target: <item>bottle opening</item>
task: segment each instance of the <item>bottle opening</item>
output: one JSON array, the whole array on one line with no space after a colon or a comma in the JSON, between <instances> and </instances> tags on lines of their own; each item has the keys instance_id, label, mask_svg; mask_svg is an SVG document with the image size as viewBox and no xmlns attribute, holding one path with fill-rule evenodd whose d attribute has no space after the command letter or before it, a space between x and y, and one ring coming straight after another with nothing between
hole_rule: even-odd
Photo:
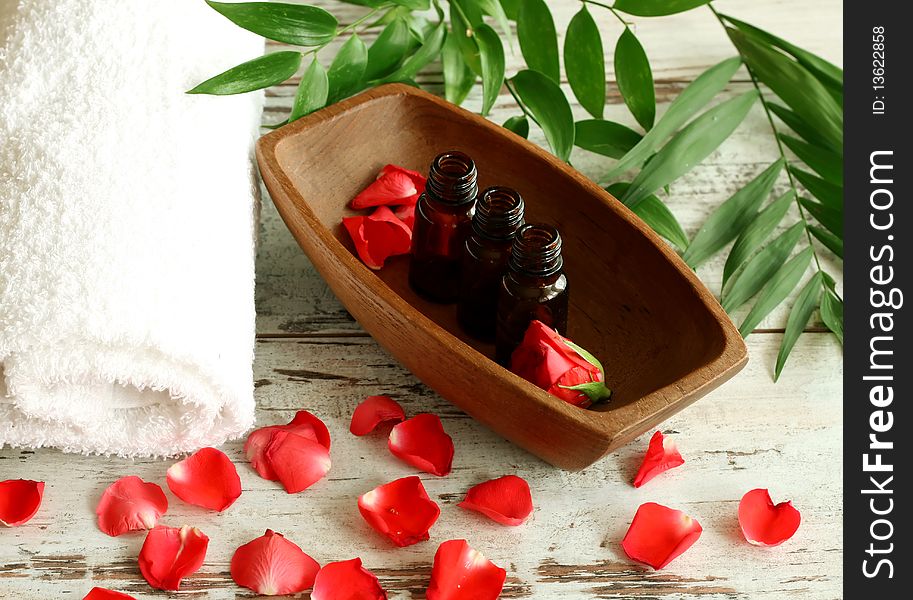
<instances>
[{"instance_id":1,"label":"bottle opening","mask_svg":"<svg viewBox=\"0 0 913 600\"><path fill-rule=\"evenodd\" d=\"M528 224L521 227L513 243L510 262L510 266L517 271L537 276L547 276L558 272L563 267L563 259L561 254L562 244L560 234L555 227L544 224Z\"/></svg>"},{"instance_id":2,"label":"bottle opening","mask_svg":"<svg viewBox=\"0 0 913 600\"><path fill-rule=\"evenodd\" d=\"M477 171L474 161L465 153L458 151L448 151L437 156L432 163L428 181L428 190L442 201L452 203L461 203L474 200L478 192L477 181Z\"/></svg>"},{"instance_id":3,"label":"bottle opening","mask_svg":"<svg viewBox=\"0 0 913 600\"><path fill-rule=\"evenodd\" d=\"M476 234L495 239L508 239L513 238L524 222L524 202L520 194L514 189L501 186L487 188L480 196L473 221L473 227Z\"/></svg>"}]
</instances>

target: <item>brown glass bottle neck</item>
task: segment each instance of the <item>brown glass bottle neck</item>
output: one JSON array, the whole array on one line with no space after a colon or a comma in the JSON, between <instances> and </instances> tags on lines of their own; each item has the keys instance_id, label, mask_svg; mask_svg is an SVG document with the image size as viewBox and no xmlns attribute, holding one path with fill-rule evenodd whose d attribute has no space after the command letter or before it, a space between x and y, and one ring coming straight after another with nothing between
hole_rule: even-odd
<instances>
[{"instance_id":1,"label":"brown glass bottle neck","mask_svg":"<svg viewBox=\"0 0 913 600\"><path fill-rule=\"evenodd\" d=\"M512 240L524 223L524 203L520 194L511 188L503 187L493 187L485 190L479 198L473 220L473 234L481 239L496 241L505 241Z\"/></svg>"},{"instance_id":2,"label":"brown glass bottle neck","mask_svg":"<svg viewBox=\"0 0 913 600\"><path fill-rule=\"evenodd\" d=\"M509 265L510 269L518 274L536 278L547 278L560 272L563 267L562 244L560 235L555 227L539 224L527 224L520 229L513 243Z\"/></svg>"},{"instance_id":3,"label":"brown glass bottle neck","mask_svg":"<svg viewBox=\"0 0 913 600\"><path fill-rule=\"evenodd\" d=\"M426 194L432 199L444 204L457 205L473 202L478 194L477 171L475 164L469 156L461 152L451 151L439 155L432 163L426 187Z\"/></svg>"}]
</instances>

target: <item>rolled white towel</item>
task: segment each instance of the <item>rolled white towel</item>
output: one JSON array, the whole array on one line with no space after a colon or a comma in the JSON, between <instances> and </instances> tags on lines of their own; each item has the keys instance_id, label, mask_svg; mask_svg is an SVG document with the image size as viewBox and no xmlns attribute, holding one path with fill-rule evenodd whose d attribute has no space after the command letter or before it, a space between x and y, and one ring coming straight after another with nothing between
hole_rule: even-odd
<instances>
[{"instance_id":1,"label":"rolled white towel","mask_svg":"<svg viewBox=\"0 0 913 600\"><path fill-rule=\"evenodd\" d=\"M197 0L1 0L0 5L0 444L28 447L55 446L69 452L116 454L124 456L165 456L221 443L244 432L253 424L254 242L256 188L252 157L262 106L262 94L216 98L183 93L204 79L263 52L263 39L238 28Z\"/></svg>"}]
</instances>

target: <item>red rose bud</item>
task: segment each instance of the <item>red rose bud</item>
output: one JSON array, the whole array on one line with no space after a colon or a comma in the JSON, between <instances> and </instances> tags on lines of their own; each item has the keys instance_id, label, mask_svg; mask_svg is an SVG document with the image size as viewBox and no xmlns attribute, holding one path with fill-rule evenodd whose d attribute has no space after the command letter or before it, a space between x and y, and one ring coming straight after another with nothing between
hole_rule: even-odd
<instances>
[{"instance_id":1,"label":"red rose bud","mask_svg":"<svg viewBox=\"0 0 913 600\"><path fill-rule=\"evenodd\" d=\"M553 395L573 405L586 408L595 403L610 398L611 392L604 383L604 373L601 363L591 354L562 336L537 319L530 323L522 342L512 354L510 369L516 374Z\"/></svg>"}]
</instances>

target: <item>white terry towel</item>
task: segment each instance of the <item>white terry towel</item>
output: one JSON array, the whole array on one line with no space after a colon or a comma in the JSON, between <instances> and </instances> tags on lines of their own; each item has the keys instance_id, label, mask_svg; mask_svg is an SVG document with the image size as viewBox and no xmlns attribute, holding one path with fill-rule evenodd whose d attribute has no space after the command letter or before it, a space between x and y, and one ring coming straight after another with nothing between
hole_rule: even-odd
<instances>
[{"instance_id":1,"label":"white terry towel","mask_svg":"<svg viewBox=\"0 0 913 600\"><path fill-rule=\"evenodd\" d=\"M246 431L253 424L254 258L255 187L251 149L258 131L262 94L220 98L184 94L200 81L263 52L263 40L234 26L199 0L0 0L0 444L25 447L55 446L69 452L113 454L125 456L165 456L221 443Z\"/></svg>"}]
</instances>

